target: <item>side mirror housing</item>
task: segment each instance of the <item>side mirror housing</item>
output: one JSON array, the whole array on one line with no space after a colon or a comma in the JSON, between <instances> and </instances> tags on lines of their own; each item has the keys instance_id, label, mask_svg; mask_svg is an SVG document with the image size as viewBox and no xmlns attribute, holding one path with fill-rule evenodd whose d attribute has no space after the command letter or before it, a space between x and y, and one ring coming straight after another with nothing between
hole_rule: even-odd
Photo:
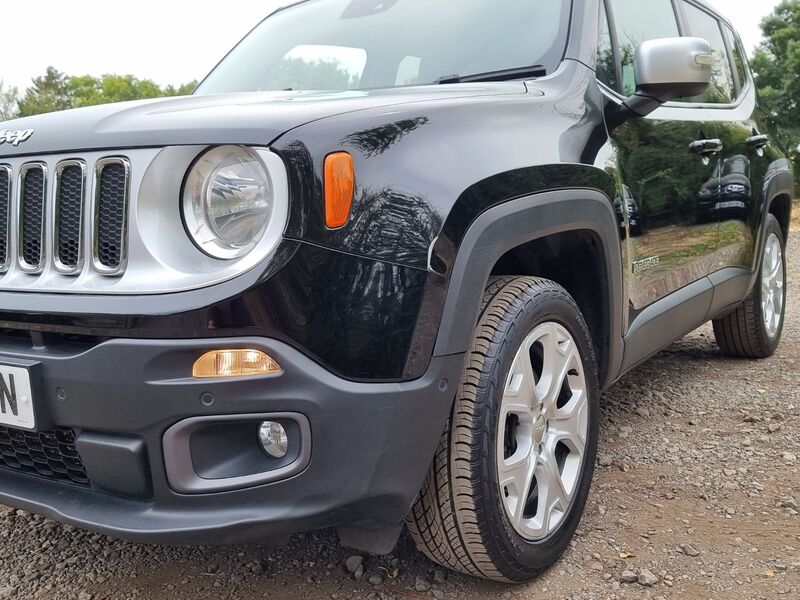
<instances>
[{"instance_id":1,"label":"side mirror housing","mask_svg":"<svg viewBox=\"0 0 800 600\"><path fill-rule=\"evenodd\" d=\"M651 113L663 104L676 98L698 96L706 92L710 83L715 60L710 43L704 39L688 37L679 37L650 40L645 42L637 48L635 56L635 74L636 92L623 103L634 115L645 116Z\"/></svg>"}]
</instances>

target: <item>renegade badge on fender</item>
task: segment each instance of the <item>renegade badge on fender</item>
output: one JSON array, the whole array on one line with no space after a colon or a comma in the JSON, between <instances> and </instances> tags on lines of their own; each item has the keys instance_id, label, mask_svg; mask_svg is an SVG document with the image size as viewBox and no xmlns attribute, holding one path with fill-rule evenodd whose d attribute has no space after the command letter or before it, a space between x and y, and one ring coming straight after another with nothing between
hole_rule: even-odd
<instances>
[{"instance_id":1,"label":"renegade badge on fender","mask_svg":"<svg viewBox=\"0 0 800 600\"><path fill-rule=\"evenodd\" d=\"M334 526L344 545L371 552L391 552L404 525L430 559L464 573L505 582L527 581L551 565L568 545L584 510L596 458L600 394L627 371L708 320L725 355L754 358L770 357L781 339L786 296L785 251L794 189L790 164L759 102L741 42L728 21L701 0L308 0L277 11L254 29L189 97L100 106L0 123L0 502L110 535L168 544L282 540L296 532Z\"/></svg>"}]
</instances>

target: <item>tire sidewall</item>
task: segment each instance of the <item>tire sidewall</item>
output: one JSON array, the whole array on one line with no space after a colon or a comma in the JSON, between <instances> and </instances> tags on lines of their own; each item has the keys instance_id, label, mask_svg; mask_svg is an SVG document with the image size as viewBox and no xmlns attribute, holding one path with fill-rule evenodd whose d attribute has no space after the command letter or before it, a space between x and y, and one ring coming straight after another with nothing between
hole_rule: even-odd
<instances>
[{"instance_id":1,"label":"tire sidewall","mask_svg":"<svg viewBox=\"0 0 800 600\"><path fill-rule=\"evenodd\" d=\"M483 497L490 500L486 503L487 523L491 539L499 541L496 549L502 556L496 564L518 564L518 572L504 573L511 581L527 580L531 573L540 571L552 565L567 547L581 519L593 477L599 427L599 388L595 356L586 324L576 306L567 298L549 297L520 300L515 306L513 322L503 345L492 365L492 386L483 425L482 456ZM505 383L517 353L523 342L535 328L546 322L555 322L569 331L579 349L587 384L588 414L588 430L584 462L573 502L559 529L543 540L531 543L517 533L506 514L500 489L497 468L497 436L503 433L499 419Z\"/></svg>"}]
</instances>

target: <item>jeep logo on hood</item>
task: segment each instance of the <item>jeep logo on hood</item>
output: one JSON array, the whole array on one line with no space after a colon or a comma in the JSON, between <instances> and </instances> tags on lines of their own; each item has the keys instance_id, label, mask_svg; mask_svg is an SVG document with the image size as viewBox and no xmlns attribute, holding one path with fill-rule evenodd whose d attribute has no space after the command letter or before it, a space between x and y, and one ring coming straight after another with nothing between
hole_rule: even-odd
<instances>
[{"instance_id":1,"label":"jeep logo on hood","mask_svg":"<svg viewBox=\"0 0 800 600\"><path fill-rule=\"evenodd\" d=\"M14 131L4 130L0 130L0 146L7 143L15 147L31 138L36 131L32 129L27 129L25 130L18 130Z\"/></svg>"}]
</instances>

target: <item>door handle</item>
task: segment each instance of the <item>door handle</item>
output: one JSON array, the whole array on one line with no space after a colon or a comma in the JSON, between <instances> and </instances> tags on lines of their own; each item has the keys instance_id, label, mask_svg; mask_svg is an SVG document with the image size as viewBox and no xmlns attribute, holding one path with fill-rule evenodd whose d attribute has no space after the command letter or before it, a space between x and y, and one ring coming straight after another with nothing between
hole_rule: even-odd
<instances>
[{"instance_id":1,"label":"door handle","mask_svg":"<svg viewBox=\"0 0 800 600\"><path fill-rule=\"evenodd\" d=\"M718 154L723 150L723 142L719 139L708 139L704 140L700 140L690 143L689 148L690 152L702 156L707 157L711 155Z\"/></svg>"},{"instance_id":2,"label":"door handle","mask_svg":"<svg viewBox=\"0 0 800 600\"><path fill-rule=\"evenodd\" d=\"M747 138L746 143L750 147L758 149L763 149L768 145L769 141L769 136L765 134L758 134L751 137Z\"/></svg>"}]
</instances>

